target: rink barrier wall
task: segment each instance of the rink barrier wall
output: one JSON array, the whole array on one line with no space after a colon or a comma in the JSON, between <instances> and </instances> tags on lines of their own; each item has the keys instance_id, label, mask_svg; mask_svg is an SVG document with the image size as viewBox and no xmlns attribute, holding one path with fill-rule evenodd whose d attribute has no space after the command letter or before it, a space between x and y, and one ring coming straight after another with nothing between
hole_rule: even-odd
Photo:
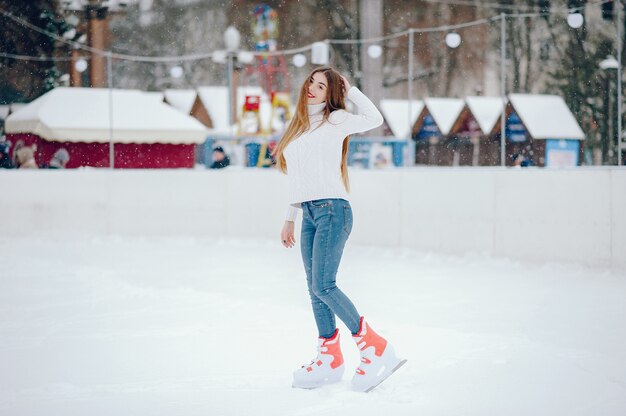
<instances>
[{"instance_id":1,"label":"rink barrier wall","mask_svg":"<svg viewBox=\"0 0 626 416\"><path fill-rule=\"evenodd\" d=\"M350 170L354 224L349 244L358 244L399 247L459 255L471 252L527 261L550 261L567 262L626 270L626 169L610 168L579 168L566 170L494 168L438 168L431 167L381 170ZM74 238L107 235L136 236L191 236L209 238L245 238L278 240L287 206L287 178L275 170L231 168L217 171L197 170L126 170L86 169L62 171L0 171L2 237ZM296 238L299 242L301 212L296 223Z\"/></svg>"}]
</instances>

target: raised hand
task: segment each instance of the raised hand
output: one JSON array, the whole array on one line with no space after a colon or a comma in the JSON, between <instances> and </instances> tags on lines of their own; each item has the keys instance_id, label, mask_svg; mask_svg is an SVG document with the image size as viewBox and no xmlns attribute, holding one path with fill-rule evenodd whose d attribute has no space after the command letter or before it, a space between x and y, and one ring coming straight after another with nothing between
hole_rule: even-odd
<instances>
[{"instance_id":1,"label":"raised hand","mask_svg":"<svg viewBox=\"0 0 626 416\"><path fill-rule=\"evenodd\" d=\"M350 88L351 88L351 86L348 80L345 76L341 75L340 74L343 86L343 87L346 93Z\"/></svg>"}]
</instances>

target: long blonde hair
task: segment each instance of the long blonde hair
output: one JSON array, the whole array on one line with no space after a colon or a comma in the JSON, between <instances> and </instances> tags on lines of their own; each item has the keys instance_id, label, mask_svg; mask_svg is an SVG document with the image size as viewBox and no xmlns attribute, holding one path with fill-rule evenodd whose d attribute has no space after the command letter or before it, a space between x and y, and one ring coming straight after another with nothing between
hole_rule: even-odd
<instances>
[{"instance_id":1,"label":"long blonde hair","mask_svg":"<svg viewBox=\"0 0 626 416\"><path fill-rule=\"evenodd\" d=\"M310 128L309 118L307 108L307 94L309 86L314 74L321 71L326 77L328 84L326 102L323 112L323 122L327 121L332 112L339 109L345 109L345 96L346 92L343 87L341 76L337 71L330 67L325 66L314 69L304 81L301 87L294 116L284 134L274 150L272 154L276 161L277 168L283 173L287 173L287 165L284 155L284 150L292 141ZM340 168L343 182L346 189L349 193L350 190L347 165L347 157L349 146L349 136L346 136L343 141L342 150L342 158Z\"/></svg>"}]
</instances>

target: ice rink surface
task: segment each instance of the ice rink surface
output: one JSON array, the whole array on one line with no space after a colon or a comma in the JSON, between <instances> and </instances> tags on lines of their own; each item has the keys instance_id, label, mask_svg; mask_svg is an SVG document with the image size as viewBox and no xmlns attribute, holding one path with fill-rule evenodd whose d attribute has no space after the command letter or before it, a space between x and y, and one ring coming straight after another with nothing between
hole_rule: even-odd
<instances>
[{"instance_id":1,"label":"ice rink surface","mask_svg":"<svg viewBox=\"0 0 626 416\"><path fill-rule=\"evenodd\" d=\"M584 415L623 416L626 412L626 274L557 263L525 263L473 254L459 257L379 247L347 245L337 281L376 330L393 342L399 355L410 360L402 369L368 395L351 391L349 380L358 362L358 352L344 325L339 324L347 369L342 383L309 392L291 388L291 372L315 356L316 334L298 248L284 249L275 241L172 238L103 237L83 240L0 239L0 415L103 415L269 415L477 415Z\"/></svg>"}]
</instances>

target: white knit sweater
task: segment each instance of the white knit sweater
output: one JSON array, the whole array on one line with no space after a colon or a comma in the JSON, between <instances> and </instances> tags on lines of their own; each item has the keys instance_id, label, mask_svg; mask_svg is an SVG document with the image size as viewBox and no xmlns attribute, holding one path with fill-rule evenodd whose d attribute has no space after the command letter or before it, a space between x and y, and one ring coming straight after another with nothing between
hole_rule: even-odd
<instances>
[{"instance_id":1,"label":"white knit sweater","mask_svg":"<svg viewBox=\"0 0 626 416\"><path fill-rule=\"evenodd\" d=\"M287 165L289 188L289 207L287 211L286 220L295 221L301 202L329 198L337 198L348 199L348 194L342 181L341 170L342 146L344 138L348 135L369 130L382 125L383 117L374 104L356 87L352 86L347 93L347 98L353 102L358 108L357 114L352 114L344 110L336 110L331 113L327 122L322 123L323 112L326 102L308 106L310 128L291 142L284 150L284 155Z\"/></svg>"}]
</instances>

